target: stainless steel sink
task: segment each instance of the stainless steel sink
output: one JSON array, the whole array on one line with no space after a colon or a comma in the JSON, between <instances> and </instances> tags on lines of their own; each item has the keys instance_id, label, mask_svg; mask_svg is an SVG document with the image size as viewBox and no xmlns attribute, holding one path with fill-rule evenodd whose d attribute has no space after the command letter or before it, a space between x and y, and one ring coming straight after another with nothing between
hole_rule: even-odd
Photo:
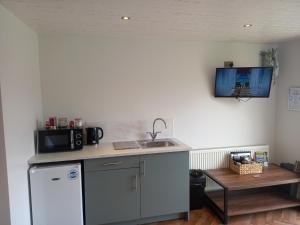
<instances>
[{"instance_id":1,"label":"stainless steel sink","mask_svg":"<svg viewBox=\"0 0 300 225\"><path fill-rule=\"evenodd\" d=\"M169 139L159 139L154 141L150 140L142 140L134 141L118 142L114 142L113 145L115 150L137 149L142 148L142 149L153 148L159 148L176 146L178 145L177 143Z\"/></svg>"},{"instance_id":2,"label":"stainless steel sink","mask_svg":"<svg viewBox=\"0 0 300 225\"><path fill-rule=\"evenodd\" d=\"M157 140L153 141L149 140L140 140L136 142L138 142L138 143L141 147L142 148L148 148L165 147L170 147L175 146L178 144L176 143L171 140Z\"/></svg>"}]
</instances>

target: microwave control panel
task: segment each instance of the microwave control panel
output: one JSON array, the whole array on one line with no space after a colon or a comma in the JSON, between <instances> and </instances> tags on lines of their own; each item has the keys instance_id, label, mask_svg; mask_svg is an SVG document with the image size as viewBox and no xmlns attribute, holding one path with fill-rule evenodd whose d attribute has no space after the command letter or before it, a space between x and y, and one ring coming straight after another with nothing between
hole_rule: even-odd
<instances>
[{"instance_id":1,"label":"microwave control panel","mask_svg":"<svg viewBox=\"0 0 300 225\"><path fill-rule=\"evenodd\" d=\"M83 148L83 129L75 129L73 130L74 132L74 149L77 149L78 150Z\"/></svg>"}]
</instances>

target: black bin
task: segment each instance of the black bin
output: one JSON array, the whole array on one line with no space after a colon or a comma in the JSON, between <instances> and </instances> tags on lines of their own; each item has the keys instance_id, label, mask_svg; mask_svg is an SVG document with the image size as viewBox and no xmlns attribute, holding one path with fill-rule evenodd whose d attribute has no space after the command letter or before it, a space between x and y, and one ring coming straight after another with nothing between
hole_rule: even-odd
<instances>
[{"instance_id":1,"label":"black bin","mask_svg":"<svg viewBox=\"0 0 300 225\"><path fill-rule=\"evenodd\" d=\"M202 170L190 170L190 210L198 209L202 208L204 199L204 191L206 184L206 179L204 175L203 174Z\"/></svg>"}]
</instances>

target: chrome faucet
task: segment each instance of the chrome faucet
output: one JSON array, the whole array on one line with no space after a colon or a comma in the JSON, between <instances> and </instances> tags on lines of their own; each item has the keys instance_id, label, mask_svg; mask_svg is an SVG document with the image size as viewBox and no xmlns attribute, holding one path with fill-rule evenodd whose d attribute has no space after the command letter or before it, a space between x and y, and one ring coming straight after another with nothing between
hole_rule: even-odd
<instances>
[{"instance_id":1,"label":"chrome faucet","mask_svg":"<svg viewBox=\"0 0 300 225\"><path fill-rule=\"evenodd\" d=\"M148 133L151 137L151 138L153 142L156 138L159 132L160 133L161 133L160 131L156 132L155 131L155 125L158 120L162 121L164 124L166 129L167 129L167 125L164 119L160 118L156 118L153 123L153 131L151 132L147 132L147 135Z\"/></svg>"}]
</instances>

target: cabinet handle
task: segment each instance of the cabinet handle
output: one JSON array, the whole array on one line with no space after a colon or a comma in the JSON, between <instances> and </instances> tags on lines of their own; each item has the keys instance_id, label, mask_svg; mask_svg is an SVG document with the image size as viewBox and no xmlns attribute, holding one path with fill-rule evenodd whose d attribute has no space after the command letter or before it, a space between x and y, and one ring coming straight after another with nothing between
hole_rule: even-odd
<instances>
[{"instance_id":1,"label":"cabinet handle","mask_svg":"<svg viewBox=\"0 0 300 225\"><path fill-rule=\"evenodd\" d=\"M142 160L140 164L140 168L141 172L140 174L141 176L145 176L146 168L146 164L145 160Z\"/></svg>"},{"instance_id":2,"label":"cabinet handle","mask_svg":"<svg viewBox=\"0 0 300 225\"><path fill-rule=\"evenodd\" d=\"M132 188L135 192L137 189L137 184L138 186L137 182L137 178L138 180L137 173L133 178L134 182L133 180L133 187Z\"/></svg>"},{"instance_id":3,"label":"cabinet handle","mask_svg":"<svg viewBox=\"0 0 300 225\"><path fill-rule=\"evenodd\" d=\"M119 165L123 163L122 161L118 161L118 162L104 163L103 166L108 166Z\"/></svg>"}]
</instances>

